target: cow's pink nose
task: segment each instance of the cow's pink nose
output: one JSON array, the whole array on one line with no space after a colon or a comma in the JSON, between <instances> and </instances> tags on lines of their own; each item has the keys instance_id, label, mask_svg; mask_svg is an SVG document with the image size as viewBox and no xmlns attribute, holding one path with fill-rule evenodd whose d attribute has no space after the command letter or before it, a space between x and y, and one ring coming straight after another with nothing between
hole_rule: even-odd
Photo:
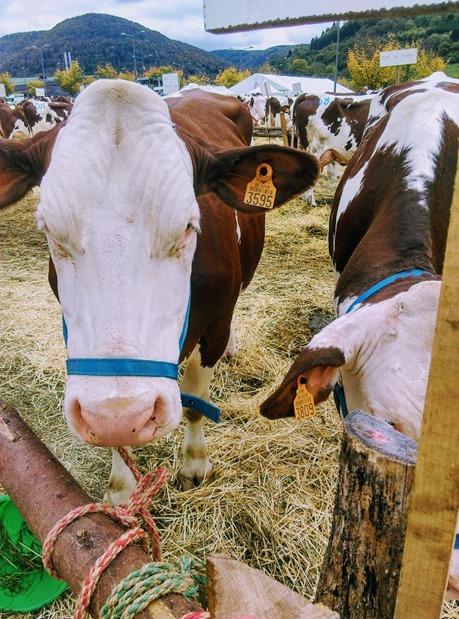
<instances>
[{"instance_id":1,"label":"cow's pink nose","mask_svg":"<svg viewBox=\"0 0 459 619\"><path fill-rule=\"evenodd\" d=\"M106 447L113 447L125 445L133 446L146 444L154 439L159 426L155 414L155 406L151 407L139 413L131 414L127 411L123 416L117 416L115 420L112 417L94 413L85 409L81 408L81 416L82 424L79 430L83 435L85 441L94 445Z\"/></svg>"},{"instance_id":2,"label":"cow's pink nose","mask_svg":"<svg viewBox=\"0 0 459 619\"><path fill-rule=\"evenodd\" d=\"M126 445L132 446L141 445L148 443L176 427L177 423L173 423L173 418L166 414L164 401L159 397L140 411L126 403L123 407L118 404L116 412L112 407L104 408L96 407L94 411L81 406L78 400L74 400L71 405L69 423L70 427L79 438L92 445L104 447L114 447Z\"/></svg>"}]
</instances>

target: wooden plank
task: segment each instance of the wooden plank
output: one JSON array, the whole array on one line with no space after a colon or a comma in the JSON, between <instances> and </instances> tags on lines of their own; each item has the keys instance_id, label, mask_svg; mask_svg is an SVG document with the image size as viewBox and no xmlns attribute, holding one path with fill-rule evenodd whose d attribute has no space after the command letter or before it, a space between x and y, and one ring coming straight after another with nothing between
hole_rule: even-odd
<instances>
[{"instance_id":1,"label":"wooden plank","mask_svg":"<svg viewBox=\"0 0 459 619\"><path fill-rule=\"evenodd\" d=\"M458 413L459 391L459 179L459 168L458 164L445 259L442 288L440 297L423 421L415 477L414 488L410 506L401 574L394 619L435 619L440 618L447 581L449 561L454 541L459 502L459 424Z\"/></svg>"},{"instance_id":2,"label":"wooden plank","mask_svg":"<svg viewBox=\"0 0 459 619\"><path fill-rule=\"evenodd\" d=\"M321 604L313 604L301 596L262 572L222 554L214 554L207 557L208 606L212 619L291 619L295 618L308 619L339 619L338 613L330 610Z\"/></svg>"}]
</instances>

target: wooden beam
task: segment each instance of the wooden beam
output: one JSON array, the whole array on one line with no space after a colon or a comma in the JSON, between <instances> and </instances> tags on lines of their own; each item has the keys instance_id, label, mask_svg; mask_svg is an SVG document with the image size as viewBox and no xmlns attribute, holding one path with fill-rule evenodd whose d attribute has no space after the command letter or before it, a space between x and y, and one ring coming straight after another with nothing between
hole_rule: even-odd
<instances>
[{"instance_id":1,"label":"wooden beam","mask_svg":"<svg viewBox=\"0 0 459 619\"><path fill-rule=\"evenodd\" d=\"M454 541L458 516L459 496L459 417L458 413L459 393L459 164L458 163L439 304L430 370L412 499L410 505L400 581L394 619L438 619L441 614L448 573L449 561Z\"/></svg>"},{"instance_id":2,"label":"wooden beam","mask_svg":"<svg viewBox=\"0 0 459 619\"><path fill-rule=\"evenodd\" d=\"M31 430L12 407L0 399L0 482L22 515L32 532L42 544L48 533L58 520L75 508L93 502L75 480ZM52 558L57 571L77 595L92 566L108 547L123 534L125 530L104 514L97 513L86 515L69 524L57 538ZM89 612L93 617L97 617L108 596L121 580L150 561L147 554L139 544L132 544L120 553L102 574L91 601ZM196 603L178 594L169 594L151 603L148 608L136 614L136 619L173 619L182 617L186 613L200 608ZM84 543L80 541L84 532Z\"/></svg>"}]
</instances>

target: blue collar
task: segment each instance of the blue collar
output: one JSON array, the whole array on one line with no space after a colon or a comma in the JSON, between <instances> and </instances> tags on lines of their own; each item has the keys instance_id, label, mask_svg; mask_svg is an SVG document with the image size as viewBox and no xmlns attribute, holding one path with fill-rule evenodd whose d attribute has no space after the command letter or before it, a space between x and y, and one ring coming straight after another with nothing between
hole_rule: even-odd
<instances>
[{"instance_id":1,"label":"blue collar","mask_svg":"<svg viewBox=\"0 0 459 619\"><path fill-rule=\"evenodd\" d=\"M359 305L382 289L399 279L407 277L417 277L426 274L434 276L434 274L426 270L418 268L414 268L396 273L380 281L368 289L354 300L345 313L345 315L351 312ZM338 382L336 382L333 388L333 393L335 405L339 414L340 410L344 419L348 414L348 408L347 408L343 386Z\"/></svg>"},{"instance_id":2,"label":"blue collar","mask_svg":"<svg viewBox=\"0 0 459 619\"><path fill-rule=\"evenodd\" d=\"M178 380L179 372L178 363L152 360L120 358L67 358L66 363L68 375L109 376L128 376L163 377ZM192 395L181 393L182 406L189 408L204 415L216 423L220 422L220 409L205 400ZM187 333L191 300L191 290L190 293L186 313L178 348L182 350ZM68 331L64 316L62 314L64 339L67 346Z\"/></svg>"},{"instance_id":3,"label":"blue collar","mask_svg":"<svg viewBox=\"0 0 459 619\"><path fill-rule=\"evenodd\" d=\"M358 304L362 303L382 289L399 279L406 277L416 277L424 274L433 275L431 272L423 269L416 268L407 270L396 273L380 281L368 289L356 298L346 311L346 314L350 313Z\"/></svg>"}]
</instances>

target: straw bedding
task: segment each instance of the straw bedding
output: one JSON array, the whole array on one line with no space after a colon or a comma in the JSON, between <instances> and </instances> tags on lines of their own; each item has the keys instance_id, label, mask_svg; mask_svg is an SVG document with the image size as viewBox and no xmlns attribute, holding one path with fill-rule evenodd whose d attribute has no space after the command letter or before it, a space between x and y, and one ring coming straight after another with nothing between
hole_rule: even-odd
<instances>
[{"instance_id":1,"label":"straw bedding","mask_svg":"<svg viewBox=\"0 0 459 619\"><path fill-rule=\"evenodd\" d=\"M317 207L311 208L299 199L268 215L265 251L252 284L240 297L234 318L239 351L232 360L219 362L212 388L212 400L222 408L222 424L206 423L209 452L217 476L213 484L182 492L173 479L156 498L151 510L160 529L164 560L175 560L187 553L202 559L212 552L223 552L269 574L306 597L313 598L329 530L336 481L341 424L331 401L319 406L317 416L306 421L285 420L269 421L259 416L258 406L280 381L299 351L316 331L332 318L332 271L327 250L328 215L336 182L321 178L316 189ZM47 284L47 246L43 235L35 229L34 211L38 198L38 190L1 214L2 246L2 312L3 398L12 405L91 496L101 500L106 487L111 461L111 450L91 448L78 442L68 431L62 413L65 374L60 309ZM177 474L180 463L184 426L152 447L134 450L143 471L163 464ZM73 597L68 593L47 608L22 617L66 619L72 616ZM444 619L459 618L458 605L445 603Z\"/></svg>"}]
</instances>

